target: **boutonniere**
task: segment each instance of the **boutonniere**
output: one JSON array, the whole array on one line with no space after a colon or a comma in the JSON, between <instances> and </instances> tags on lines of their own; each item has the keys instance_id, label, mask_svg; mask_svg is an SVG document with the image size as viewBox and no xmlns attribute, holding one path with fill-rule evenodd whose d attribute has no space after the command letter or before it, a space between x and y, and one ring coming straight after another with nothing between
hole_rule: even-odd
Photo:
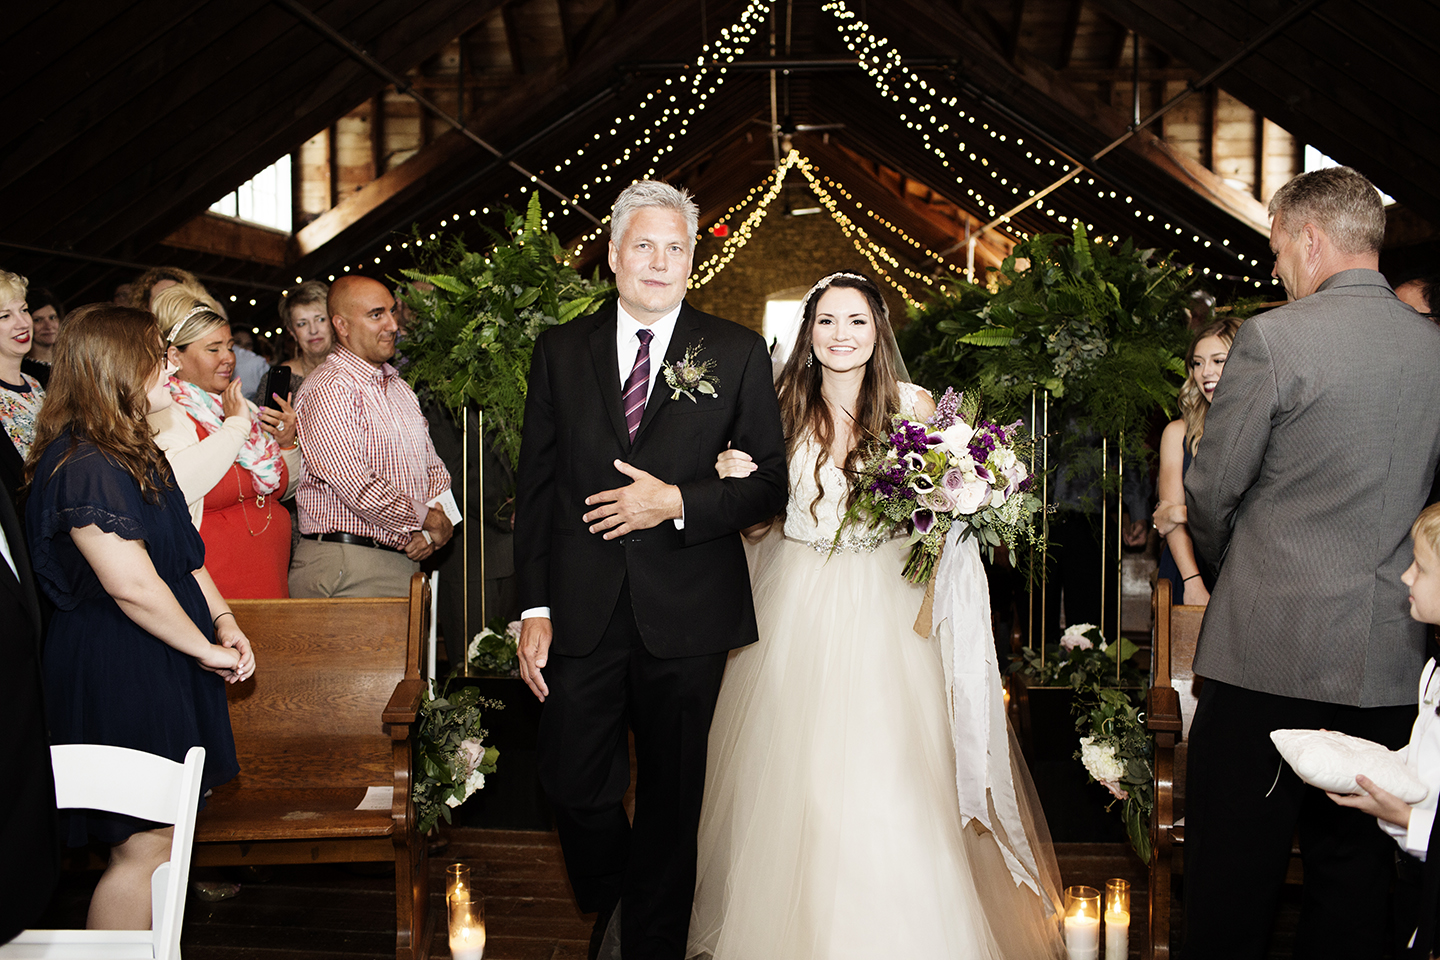
<instances>
[{"instance_id":1,"label":"boutonniere","mask_svg":"<svg viewBox=\"0 0 1440 960\"><path fill-rule=\"evenodd\" d=\"M709 374L716 361L712 359L699 360L699 355L704 339L688 346L682 358L664 367L664 375L667 385L673 389L672 399L678 399L682 394L698 404L696 392L718 398L717 390L720 384L719 378Z\"/></svg>"}]
</instances>

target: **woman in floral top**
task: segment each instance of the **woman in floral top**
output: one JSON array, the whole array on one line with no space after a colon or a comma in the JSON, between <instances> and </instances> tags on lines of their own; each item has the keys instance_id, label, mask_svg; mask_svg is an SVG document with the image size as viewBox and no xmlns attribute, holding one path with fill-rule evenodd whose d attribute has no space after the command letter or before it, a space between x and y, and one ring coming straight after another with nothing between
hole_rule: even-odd
<instances>
[{"instance_id":1,"label":"woman in floral top","mask_svg":"<svg viewBox=\"0 0 1440 960\"><path fill-rule=\"evenodd\" d=\"M33 338L33 324L26 302L28 279L0 269L0 423L4 429L0 433L0 478L13 500L17 499L23 480L23 465L35 435L35 422L44 398L44 389L37 380L21 371L21 362L30 351Z\"/></svg>"}]
</instances>

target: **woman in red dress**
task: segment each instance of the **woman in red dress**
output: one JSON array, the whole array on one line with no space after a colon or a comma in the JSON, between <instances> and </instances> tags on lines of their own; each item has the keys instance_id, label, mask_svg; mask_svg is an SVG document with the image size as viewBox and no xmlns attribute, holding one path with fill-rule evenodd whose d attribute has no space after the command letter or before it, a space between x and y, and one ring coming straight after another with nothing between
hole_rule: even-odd
<instances>
[{"instance_id":1,"label":"woman in red dress","mask_svg":"<svg viewBox=\"0 0 1440 960\"><path fill-rule=\"evenodd\" d=\"M260 408L243 398L241 382L232 378L235 364L230 326L217 305L205 292L178 285L155 296L153 307L167 341L168 359L179 370L168 382L174 405L151 416L157 444L165 451L206 547L206 565L222 595L228 598L288 598L288 573L291 543L290 514L277 500L293 495L302 465L296 439L295 415L288 397L278 400L282 409Z\"/></svg>"}]
</instances>

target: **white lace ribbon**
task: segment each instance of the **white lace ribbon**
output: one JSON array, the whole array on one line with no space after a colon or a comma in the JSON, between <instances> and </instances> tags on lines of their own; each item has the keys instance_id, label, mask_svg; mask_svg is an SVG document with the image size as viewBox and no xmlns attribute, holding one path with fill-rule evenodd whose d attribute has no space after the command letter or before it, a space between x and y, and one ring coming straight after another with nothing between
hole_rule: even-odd
<instances>
[{"instance_id":1,"label":"white lace ribbon","mask_svg":"<svg viewBox=\"0 0 1440 960\"><path fill-rule=\"evenodd\" d=\"M1020 812L1013 780L1003 694L990 621L988 585L975 538L960 539L965 526L956 523L948 533L945 548L936 568L932 634L941 644L956 763L956 782L963 821L977 820L996 837L997 843L1017 885L1024 884L1044 900L1049 900Z\"/></svg>"}]
</instances>

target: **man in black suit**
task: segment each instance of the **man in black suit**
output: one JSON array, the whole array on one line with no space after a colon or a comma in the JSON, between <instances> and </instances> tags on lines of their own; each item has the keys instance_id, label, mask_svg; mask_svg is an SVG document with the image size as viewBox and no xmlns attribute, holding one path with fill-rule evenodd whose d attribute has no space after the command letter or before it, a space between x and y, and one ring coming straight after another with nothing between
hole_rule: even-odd
<instances>
[{"instance_id":1,"label":"man in black suit","mask_svg":"<svg viewBox=\"0 0 1440 960\"><path fill-rule=\"evenodd\" d=\"M47 905L59 873L55 793L43 704L40 667L41 619L35 584L22 536L22 529L8 494L0 488L0 732L0 765L5 785L0 792L0 943L11 939L21 930L34 925Z\"/></svg>"},{"instance_id":2,"label":"man in black suit","mask_svg":"<svg viewBox=\"0 0 1440 960\"><path fill-rule=\"evenodd\" d=\"M522 607L521 672L543 703L539 747L542 782L553 805L572 886L582 912L598 912L592 957L619 898L625 899L619 926L625 960L683 957L695 881L696 851L708 732L728 650L758 639L740 530L780 512L787 494L783 436L765 344L757 334L684 305L699 212L685 193L648 180L625 189L613 209L609 262L616 275L619 303L541 334L533 353L519 470L515 546ZM747 478L719 480L714 468L717 455L731 445L751 454L759 468ZM633 731L639 772L633 829L622 804L630 780L627 727ZM678 368L686 356L694 362L689 374Z\"/></svg>"}]
</instances>

